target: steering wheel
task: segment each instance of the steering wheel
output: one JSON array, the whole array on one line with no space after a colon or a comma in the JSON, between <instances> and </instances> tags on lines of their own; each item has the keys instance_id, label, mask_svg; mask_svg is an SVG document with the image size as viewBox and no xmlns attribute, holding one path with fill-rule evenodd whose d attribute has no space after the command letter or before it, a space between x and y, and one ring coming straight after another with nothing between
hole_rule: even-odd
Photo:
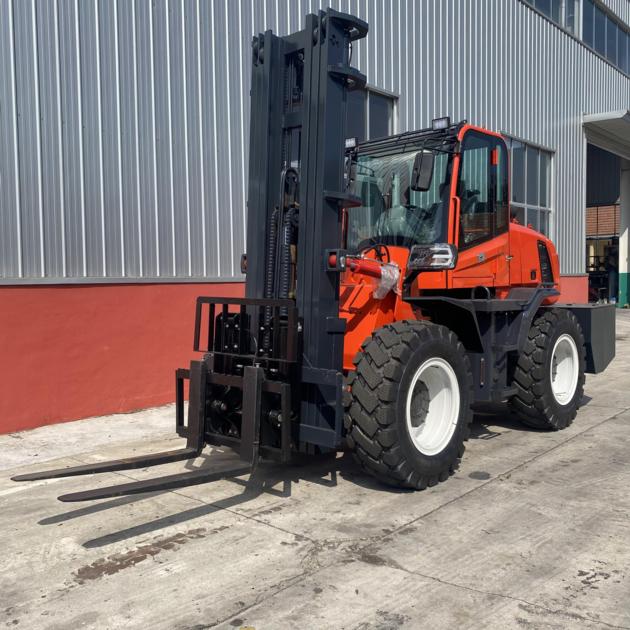
<instances>
[{"instance_id":1,"label":"steering wheel","mask_svg":"<svg viewBox=\"0 0 630 630\"><path fill-rule=\"evenodd\" d=\"M378 237L372 237L368 240L368 244L360 248L357 253L361 256L363 256L369 252L374 251L377 258L380 262L383 262L384 254L386 254L387 258L386 262L391 262L391 258L390 254L389 249L386 244L382 243L378 241Z\"/></svg>"}]
</instances>

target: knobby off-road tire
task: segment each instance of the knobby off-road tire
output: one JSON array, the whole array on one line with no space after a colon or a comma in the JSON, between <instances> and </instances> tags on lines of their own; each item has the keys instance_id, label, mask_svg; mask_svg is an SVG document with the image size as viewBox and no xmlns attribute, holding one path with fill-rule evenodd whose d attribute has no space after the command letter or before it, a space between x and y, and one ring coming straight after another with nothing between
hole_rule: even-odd
<instances>
[{"instance_id":1,"label":"knobby off-road tire","mask_svg":"<svg viewBox=\"0 0 630 630\"><path fill-rule=\"evenodd\" d=\"M376 331L363 344L354 361L357 370L349 374L346 391L344 395L346 436L348 444L362 468L383 482L392 486L422 489L447 479L457 467L465 449L464 442L469 437L469 426L472 418L471 403L472 384L470 366L464 347L453 332L443 326L420 321L406 320L387 325Z\"/></svg>"},{"instance_id":2,"label":"knobby off-road tire","mask_svg":"<svg viewBox=\"0 0 630 630\"><path fill-rule=\"evenodd\" d=\"M585 376L585 357L584 338L579 324L575 316L567 309L547 309L535 319L531 326L525 346L518 360L514 376L514 383L519 391L510 399L510 407L524 424L537 429L560 430L569 426L575 417L583 396Z\"/></svg>"}]
</instances>

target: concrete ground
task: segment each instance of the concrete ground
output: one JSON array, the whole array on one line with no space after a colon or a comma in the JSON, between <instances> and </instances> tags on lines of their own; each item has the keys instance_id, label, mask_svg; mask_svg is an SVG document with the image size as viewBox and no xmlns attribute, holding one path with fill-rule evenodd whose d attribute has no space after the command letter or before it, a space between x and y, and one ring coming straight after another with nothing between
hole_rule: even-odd
<instances>
[{"instance_id":1,"label":"concrete ground","mask_svg":"<svg viewBox=\"0 0 630 630\"><path fill-rule=\"evenodd\" d=\"M477 416L461 469L447 482L421 493L391 491L361 474L348 456L324 459L288 469L264 466L253 480L224 481L164 493L75 504L58 503L58 494L183 470L181 462L156 469L19 484L9 480L12 474L180 446L172 436L173 408L167 407L0 436L0 521L2 560L0 572L0 624L12 628L157 628L180 629L222 628L386 630L392 628L630 628L630 312L619 312L617 358L605 374L588 377L586 403L571 428L556 434L524 429L505 412ZM219 452L193 465L224 467L235 459L229 452Z\"/></svg>"}]
</instances>

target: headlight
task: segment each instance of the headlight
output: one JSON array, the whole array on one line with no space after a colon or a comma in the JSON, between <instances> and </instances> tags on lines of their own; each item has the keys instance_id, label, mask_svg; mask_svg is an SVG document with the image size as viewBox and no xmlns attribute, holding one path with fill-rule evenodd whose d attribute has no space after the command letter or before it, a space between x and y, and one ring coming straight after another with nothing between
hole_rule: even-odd
<instances>
[{"instance_id":1,"label":"headlight","mask_svg":"<svg viewBox=\"0 0 630 630\"><path fill-rule=\"evenodd\" d=\"M447 243L435 243L437 244L419 245L415 245L411 248L407 266L407 270L426 270L424 271L451 269L455 268L457 260L457 250L455 246Z\"/></svg>"}]
</instances>

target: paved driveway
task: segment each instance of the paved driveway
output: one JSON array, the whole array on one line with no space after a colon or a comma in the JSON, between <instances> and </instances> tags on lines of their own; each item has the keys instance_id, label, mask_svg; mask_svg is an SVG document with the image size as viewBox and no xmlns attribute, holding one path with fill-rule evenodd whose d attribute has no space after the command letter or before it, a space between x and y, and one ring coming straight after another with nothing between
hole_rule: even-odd
<instances>
[{"instance_id":1,"label":"paved driveway","mask_svg":"<svg viewBox=\"0 0 630 630\"><path fill-rule=\"evenodd\" d=\"M11 628L155 628L184 629L253 627L257 629L338 628L369 630L397 628L630 628L630 312L619 312L617 358L606 374L587 378L587 402L570 428L557 434L525 430L503 410L477 416L462 466L448 482L423 492L396 492L382 487L360 473L348 456L316 460L294 468L263 467L252 481L226 481L158 494L106 500L92 504L61 504L55 498L61 493L179 471L183 464L166 465L160 469L20 484L8 480L15 472L72 464L180 446L171 436L172 407L71 423L0 437L0 520L2 559L0 578L0 625ZM235 458L227 451L193 463L221 467Z\"/></svg>"}]
</instances>

